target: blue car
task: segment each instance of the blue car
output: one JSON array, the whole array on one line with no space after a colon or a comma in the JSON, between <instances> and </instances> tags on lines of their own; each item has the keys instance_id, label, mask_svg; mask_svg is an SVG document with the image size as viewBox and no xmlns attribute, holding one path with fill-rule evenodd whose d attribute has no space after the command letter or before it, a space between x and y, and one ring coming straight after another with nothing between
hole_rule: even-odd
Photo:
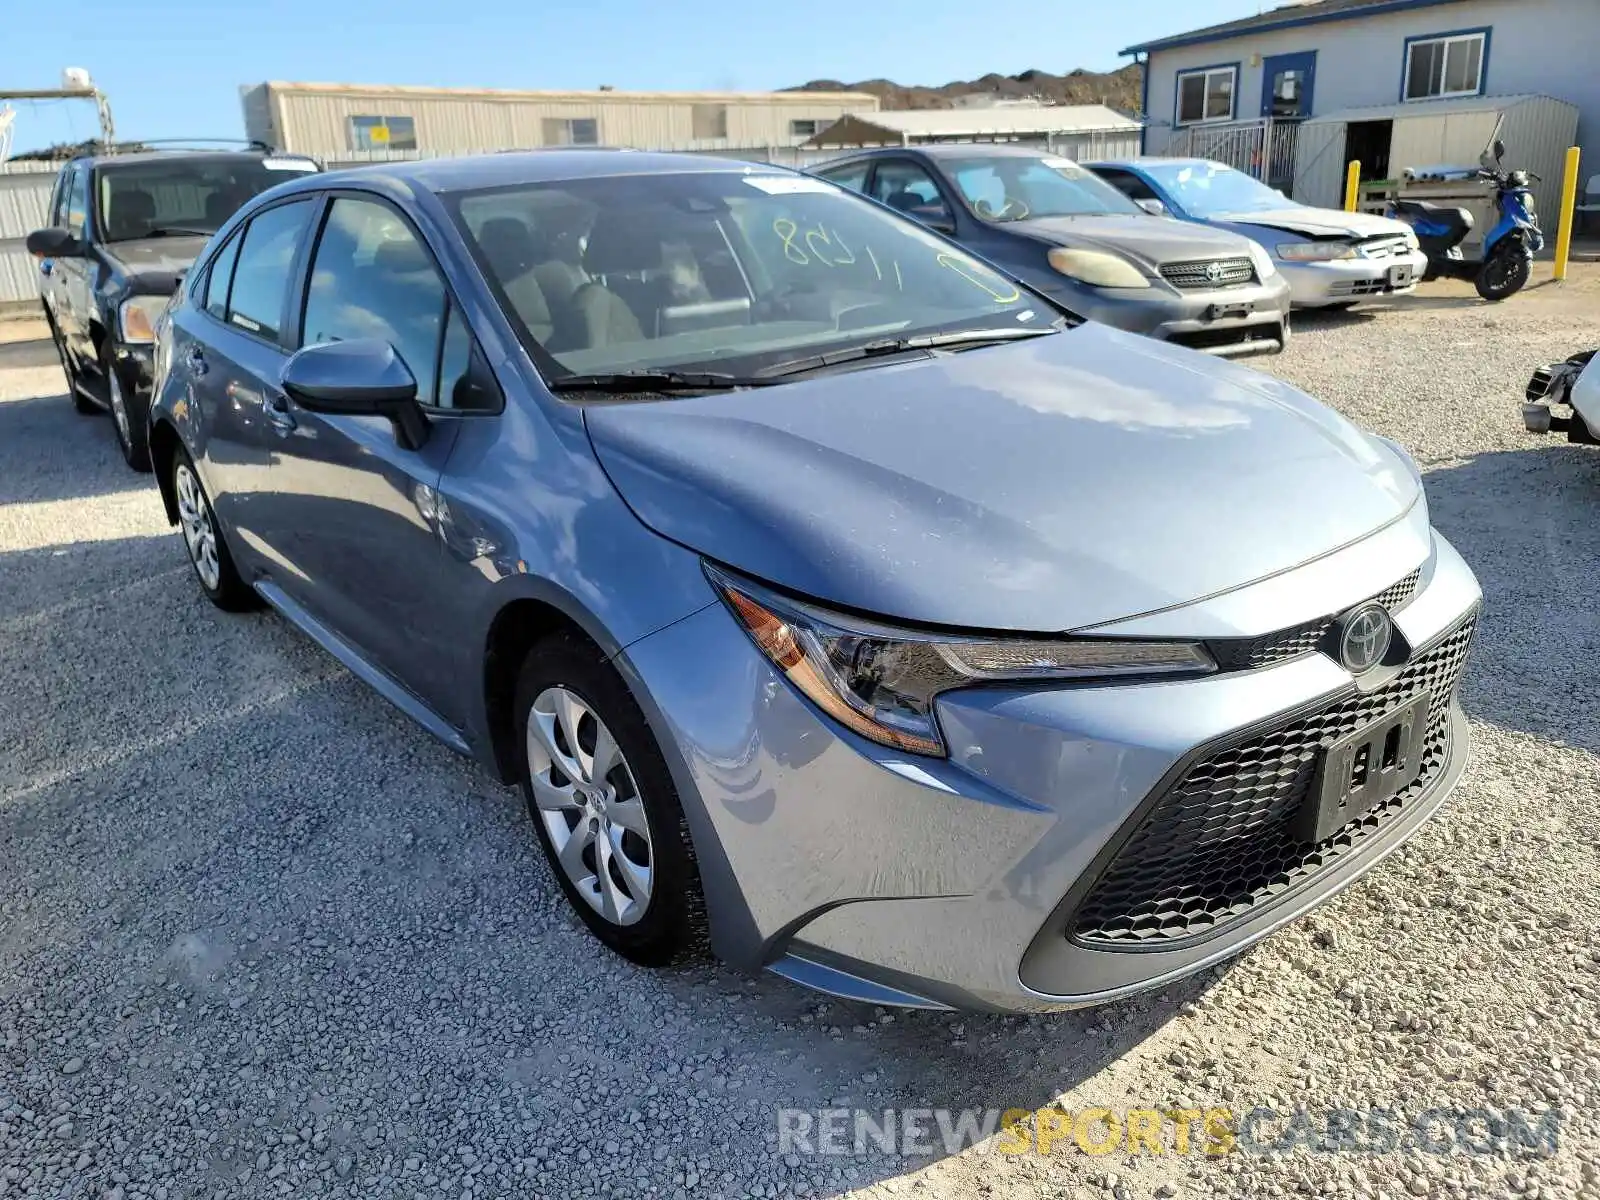
<instances>
[{"instance_id":1,"label":"blue car","mask_svg":"<svg viewBox=\"0 0 1600 1200\"><path fill-rule=\"evenodd\" d=\"M1428 263L1415 234L1405 222L1375 214L1318 208L1296 202L1258 180L1225 164L1200 159L1146 157L1085 164L1095 173L1134 200L1177 217L1246 236L1260 244L1289 283L1293 305L1299 308L1348 308L1362 300L1411 293L1425 275Z\"/></svg>"},{"instance_id":2,"label":"blue car","mask_svg":"<svg viewBox=\"0 0 1600 1200\"><path fill-rule=\"evenodd\" d=\"M818 178L709 157L561 150L389 165L297 179L252 200L217 232L159 322L149 448L164 502L207 599L230 612L265 602L438 739L521 789L550 874L601 946L643 965L667 965L710 947L730 962L871 1003L1006 1010L1070 1009L1158 986L1234 954L1352 882L1411 836L1447 796L1467 761L1466 725L1456 698L1481 598L1471 570L1431 527L1418 469L1398 446L1362 432L1292 388L1248 369L1071 316L915 222Z\"/></svg>"}]
</instances>

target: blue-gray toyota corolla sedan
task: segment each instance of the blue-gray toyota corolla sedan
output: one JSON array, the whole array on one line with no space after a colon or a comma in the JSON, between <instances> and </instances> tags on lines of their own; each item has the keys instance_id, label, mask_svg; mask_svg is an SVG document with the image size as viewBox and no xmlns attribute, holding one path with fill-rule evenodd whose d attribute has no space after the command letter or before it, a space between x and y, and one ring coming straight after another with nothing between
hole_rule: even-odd
<instances>
[{"instance_id":1,"label":"blue-gray toyota corolla sedan","mask_svg":"<svg viewBox=\"0 0 1600 1200\"><path fill-rule=\"evenodd\" d=\"M585 150L444 160L309 177L260 196L218 231L160 324L150 442L169 517L180 526L202 591L226 610L265 601L442 741L520 785L555 878L597 939L640 964L668 964L708 943L728 961L875 1003L1020 1010L1089 1005L1162 984L1234 954L1348 884L1414 834L1459 778L1468 748L1457 693L1481 597L1471 571L1430 525L1418 471L1407 455L1269 376L1077 319L919 225L820 179L710 158Z\"/></svg>"}]
</instances>

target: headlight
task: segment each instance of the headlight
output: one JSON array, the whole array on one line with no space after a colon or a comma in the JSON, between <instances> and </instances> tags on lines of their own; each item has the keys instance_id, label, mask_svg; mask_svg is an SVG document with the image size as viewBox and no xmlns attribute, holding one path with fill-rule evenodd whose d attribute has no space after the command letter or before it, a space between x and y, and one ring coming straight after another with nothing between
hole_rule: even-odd
<instances>
[{"instance_id":1,"label":"headlight","mask_svg":"<svg viewBox=\"0 0 1600 1200\"><path fill-rule=\"evenodd\" d=\"M152 343L155 339L154 329L157 319L167 306L168 296L136 296L124 301L119 312L119 319L121 340L126 343Z\"/></svg>"},{"instance_id":2,"label":"headlight","mask_svg":"<svg viewBox=\"0 0 1600 1200\"><path fill-rule=\"evenodd\" d=\"M898 749L937 757L947 754L934 715L934 697L947 690L990 683L1209 673L1217 668L1204 647L1190 643L1062 639L940 637L895 629L778 596L707 566L707 574L733 614L766 657L814 704L855 734Z\"/></svg>"},{"instance_id":3,"label":"headlight","mask_svg":"<svg viewBox=\"0 0 1600 1200\"><path fill-rule=\"evenodd\" d=\"M1101 251L1056 247L1049 251L1047 257L1050 266L1059 273L1092 286L1116 288L1149 288L1149 279L1127 260L1117 255Z\"/></svg>"},{"instance_id":4,"label":"headlight","mask_svg":"<svg viewBox=\"0 0 1600 1200\"><path fill-rule=\"evenodd\" d=\"M1277 268L1266 248L1251 239L1248 243L1250 257L1257 273L1258 279L1264 282L1274 277L1277 273Z\"/></svg>"},{"instance_id":5,"label":"headlight","mask_svg":"<svg viewBox=\"0 0 1600 1200\"><path fill-rule=\"evenodd\" d=\"M1278 259L1291 262L1315 262L1352 259L1358 256L1354 244L1342 242L1298 242L1280 244L1276 247Z\"/></svg>"}]
</instances>

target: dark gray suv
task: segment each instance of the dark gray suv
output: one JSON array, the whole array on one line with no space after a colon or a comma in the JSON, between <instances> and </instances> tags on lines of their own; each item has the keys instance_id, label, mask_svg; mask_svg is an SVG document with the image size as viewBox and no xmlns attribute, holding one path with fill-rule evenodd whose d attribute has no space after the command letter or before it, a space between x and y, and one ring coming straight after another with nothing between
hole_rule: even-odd
<instances>
[{"instance_id":1,"label":"dark gray suv","mask_svg":"<svg viewBox=\"0 0 1600 1200\"><path fill-rule=\"evenodd\" d=\"M1236 234L1183 222L1144 208L1072 161L1035 148L1004 145L956 144L871 150L813 168L811 173L863 193L954 238L996 266L1090 319L1223 356L1280 351L1289 337L1289 285L1257 242Z\"/></svg>"}]
</instances>

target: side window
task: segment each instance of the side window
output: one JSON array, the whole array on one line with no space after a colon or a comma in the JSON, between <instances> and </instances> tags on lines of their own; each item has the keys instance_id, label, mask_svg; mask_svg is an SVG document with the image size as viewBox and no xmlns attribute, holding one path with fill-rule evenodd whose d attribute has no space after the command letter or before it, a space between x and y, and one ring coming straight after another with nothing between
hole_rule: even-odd
<instances>
[{"instance_id":1,"label":"side window","mask_svg":"<svg viewBox=\"0 0 1600 1200\"><path fill-rule=\"evenodd\" d=\"M917 163L895 160L879 163L872 187L873 197L899 211L923 221L934 220L951 221L953 217L931 175Z\"/></svg>"},{"instance_id":2,"label":"side window","mask_svg":"<svg viewBox=\"0 0 1600 1200\"><path fill-rule=\"evenodd\" d=\"M313 206L309 198L270 208L255 216L244 231L233 274L227 309L228 323L269 341L278 341L295 253Z\"/></svg>"},{"instance_id":3,"label":"side window","mask_svg":"<svg viewBox=\"0 0 1600 1200\"><path fill-rule=\"evenodd\" d=\"M75 173L75 168L69 167L59 173L50 199L46 223L47 227L58 227L64 224L65 199L70 187L70 179Z\"/></svg>"},{"instance_id":4,"label":"side window","mask_svg":"<svg viewBox=\"0 0 1600 1200\"><path fill-rule=\"evenodd\" d=\"M1095 171L1101 178L1135 201L1160 199L1154 190L1139 176L1129 171L1111 168Z\"/></svg>"},{"instance_id":5,"label":"side window","mask_svg":"<svg viewBox=\"0 0 1600 1200\"><path fill-rule=\"evenodd\" d=\"M204 306L207 312L219 320L226 320L228 296L241 239L236 232L214 258L207 274Z\"/></svg>"},{"instance_id":6,"label":"side window","mask_svg":"<svg viewBox=\"0 0 1600 1200\"><path fill-rule=\"evenodd\" d=\"M447 380L444 397L436 386L446 306L446 290L427 250L396 212L381 202L340 196L331 206L314 254L304 313L302 345L373 337L390 343L403 359L417 382L420 404L448 403L453 380Z\"/></svg>"},{"instance_id":7,"label":"side window","mask_svg":"<svg viewBox=\"0 0 1600 1200\"><path fill-rule=\"evenodd\" d=\"M460 310L452 304L447 314L440 361L437 408L489 411L497 407L497 397L484 394L478 389L459 386L468 381L474 345L472 334Z\"/></svg>"},{"instance_id":8,"label":"side window","mask_svg":"<svg viewBox=\"0 0 1600 1200\"><path fill-rule=\"evenodd\" d=\"M64 225L80 238L84 236L87 222L88 190L90 168L84 164L75 170L68 188Z\"/></svg>"},{"instance_id":9,"label":"side window","mask_svg":"<svg viewBox=\"0 0 1600 1200\"><path fill-rule=\"evenodd\" d=\"M871 164L871 159L836 167L819 169L813 173L838 185L859 192L865 191L867 177Z\"/></svg>"}]
</instances>

